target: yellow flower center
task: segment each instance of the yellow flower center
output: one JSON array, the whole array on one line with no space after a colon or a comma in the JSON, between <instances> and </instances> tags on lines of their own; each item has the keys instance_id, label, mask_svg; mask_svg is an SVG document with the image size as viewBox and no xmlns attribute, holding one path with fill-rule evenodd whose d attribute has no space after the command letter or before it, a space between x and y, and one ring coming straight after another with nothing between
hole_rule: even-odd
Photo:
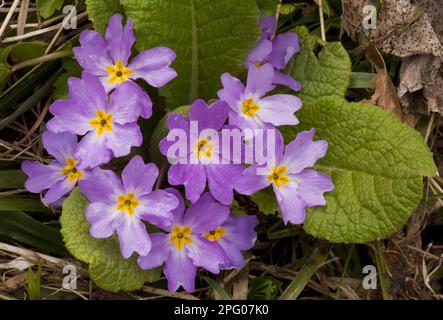
<instances>
[{"instance_id":1,"label":"yellow flower center","mask_svg":"<svg viewBox=\"0 0 443 320\"><path fill-rule=\"evenodd\" d=\"M112 129L112 114L110 113L108 114L101 110L96 111L96 118L94 118L89 122L92 127L96 129L97 133L99 136L106 132L107 131L111 131Z\"/></svg>"},{"instance_id":2,"label":"yellow flower center","mask_svg":"<svg viewBox=\"0 0 443 320\"><path fill-rule=\"evenodd\" d=\"M242 111L244 115L254 118L256 113L260 108L261 107L253 102L255 101L251 98L247 99L242 102Z\"/></svg>"},{"instance_id":3,"label":"yellow flower center","mask_svg":"<svg viewBox=\"0 0 443 320\"><path fill-rule=\"evenodd\" d=\"M118 211L122 211L126 213L131 216L134 214L134 210L139 204L139 202L136 197L134 193L130 193L126 194L118 195L117 200L118 202L116 207Z\"/></svg>"},{"instance_id":4,"label":"yellow flower center","mask_svg":"<svg viewBox=\"0 0 443 320\"><path fill-rule=\"evenodd\" d=\"M289 178L285 175L287 169L286 166L282 165L283 166L274 166L273 168L268 175L268 180L272 183L279 187L288 183L289 182Z\"/></svg>"},{"instance_id":5,"label":"yellow flower center","mask_svg":"<svg viewBox=\"0 0 443 320\"><path fill-rule=\"evenodd\" d=\"M204 234L204 237L211 241L217 241L221 239L225 234L225 229L219 226L215 229L211 231Z\"/></svg>"},{"instance_id":6,"label":"yellow flower center","mask_svg":"<svg viewBox=\"0 0 443 320\"><path fill-rule=\"evenodd\" d=\"M66 176L68 177L68 181L71 182L75 182L78 180L83 178L83 173L82 171L77 169L76 166L78 162L75 158L71 157L67 157L66 160L66 165L65 167L61 169L61 173Z\"/></svg>"},{"instance_id":7,"label":"yellow flower center","mask_svg":"<svg viewBox=\"0 0 443 320\"><path fill-rule=\"evenodd\" d=\"M190 226L184 226L182 227L178 225L175 225L172 230L172 234L170 235L170 239L171 243L175 245L178 250L182 250L184 248L185 244L189 244L192 243L192 239L191 232L192 230Z\"/></svg>"},{"instance_id":8,"label":"yellow flower center","mask_svg":"<svg viewBox=\"0 0 443 320\"><path fill-rule=\"evenodd\" d=\"M196 156L197 159L204 158L210 159L212 156L212 150L215 146L214 142L213 144L209 139L201 139L196 143L194 152Z\"/></svg>"},{"instance_id":9,"label":"yellow flower center","mask_svg":"<svg viewBox=\"0 0 443 320\"><path fill-rule=\"evenodd\" d=\"M129 68L125 67L125 66L122 60L118 60L115 66L108 66L106 69L109 75L108 80L109 84L113 84L115 83L120 84L127 80L128 77L132 74L132 70Z\"/></svg>"},{"instance_id":10,"label":"yellow flower center","mask_svg":"<svg viewBox=\"0 0 443 320\"><path fill-rule=\"evenodd\" d=\"M255 67L260 68L263 64L264 63L258 62L256 64L255 62Z\"/></svg>"}]
</instances>

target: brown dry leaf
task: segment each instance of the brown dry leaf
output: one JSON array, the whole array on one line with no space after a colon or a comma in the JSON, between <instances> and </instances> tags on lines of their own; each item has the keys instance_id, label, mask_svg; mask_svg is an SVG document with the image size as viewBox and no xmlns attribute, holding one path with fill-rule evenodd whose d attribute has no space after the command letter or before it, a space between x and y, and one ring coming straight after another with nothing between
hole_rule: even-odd
<instances>
[{"instance_id":1,"label":"brown dry leaf","mask_svg":"<svg viewBox=\"0 0 443 320\"><path fill-rule=\"evenodd\" d=\"M443 7L441 1L431 0L412 1L408 0L385 0L379 13L376 30L372 31L366 41L373 42L386 53L392 54L402 58L402 63L400 71L400 80L398 94L404 113L414 113L429 114L429 112L440 112L443 116L443 102L441 98L441 81L438 77L443 59ZM343 0L343 28L354 41L364 31L362 27L364 5L374 4L374 1L366 0Z\"/></svg>"}]
</instances>

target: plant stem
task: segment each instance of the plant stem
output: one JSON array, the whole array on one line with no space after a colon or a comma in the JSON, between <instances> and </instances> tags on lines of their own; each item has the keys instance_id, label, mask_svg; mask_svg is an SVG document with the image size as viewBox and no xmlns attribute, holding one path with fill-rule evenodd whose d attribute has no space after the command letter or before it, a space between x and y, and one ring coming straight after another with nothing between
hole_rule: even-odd
<instances>
[{"instance_id":1,"label":"plant stem","mask_svg":"<svg viewBox=\"0 0 443 320\"><path fill-rule=\"evenodd\" d=\"M390 292L390 285L389 276L387 271L387 267L384 253L385 249L381 239L374 242L375 250L374 250L379 280L381 288L382 294L384 300L394 300Z\"/></svg>"},{"instance_id":2,"label":"plant stem","mask_svg":"<svg viewBox=\"0 0 443 320\"><path fill-rule=\"evenodd\" d=\"M313 253L308 259L306 263L299 272L296 277L286 289L283 293L279 299L282 300L295 300L300 294L306 286L316 271L319 267L326 259L329 254L330 246L326 243L317 245Z\"/></svg>"},{"instance_id":3,"label":"plant stem","mask_svg":"<svg viewBox=\"0 0 443 320\"><path fill-rule=\"evenodd\" d=\"M61 51L55 52L44 56L22 62L15 65L11 68L11 71L14 72L18 70L32 66L34 66L45 62L69 56L72 54L71 50L63 50Z\"/></svg>"}]
</instances>

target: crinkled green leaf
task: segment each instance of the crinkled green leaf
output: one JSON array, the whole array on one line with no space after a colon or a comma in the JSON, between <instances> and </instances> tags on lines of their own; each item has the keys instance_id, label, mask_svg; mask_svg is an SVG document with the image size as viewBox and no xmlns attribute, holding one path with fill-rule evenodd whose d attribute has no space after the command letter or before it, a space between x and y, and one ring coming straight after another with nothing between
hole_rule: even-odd
<instances>
[{"instance_id":1,"label":"crinkled green leaf","mask_svg":"<svg viewBox=\"0 0 443 320\"><path fill-rule=\"evenodd\" d=\"M242 69L245 58L258 39L260 30L257 21L259 13L255 0L148 0L126 0L121 3L125 8L127 16L133 20L137 38L136 47L139 51L158 46L168 46L176 52L177 58L172 65L178 73L178 77L159 91L167 98L168 109L170 110L178 106L189 104L198 98L207 99L216 98L217 89L221 88L220 75L225 72L236 73Z\"/></svg>"},{"instance_id":2,"label":"crinkled green leaf","mask_svg":"<svg viewBox=\"0 0 443 320\"><path fill-rule=\"evenodd\" d=\"M278 209L278 204L273 191L272 187L269 187L264 189L257 192L251 196L251 200L255 202L258 206L260 211L265 214L275 214L275 213Z\"/></svg>"},{"instance_id":3,"label":"crinkled green leaf","mask_svg":"<svg viewBox=\"0 0 443 320\"><path fill-rule=\"evenodd\" d=\"M102 34L105 32L108 21L113 14L119 13L124 14L124 9L119 0L86 0L87 10L89 19L93 22L95 30Z\"/></svg>"},{"instance_id":4,"label":"crinkled green leaf","mask_svg":"<svg viewBox=\"0 0 443 320\"><path fill-rule=\"evenodd\" d=\"M44 19L48 18L52 16L56 10L60 10L63 4L64 0L37 0L36 3L40 14Z\"/></svg>"},{"instance_id":5,"label":"crinkled green leaf","mask_svg":"<svg viewBox=\"0 0 443 320\"><path fill-rule=\"evenodd\" d=\"M350 81L351 69L349 57L340 43L326 43L317 57L314 53L317 40L304 33L302 49L299 55L290 62L287 71L303 84L300 94L304 104L302 109L296 113L301 123L296 127L281 128L287 142L291 141L298 132L316 128L316 139L328 140L329 146L328 153L315 168L330 175L335 187L334 191L326 194L327 205L309 209L304 227L306 231L316 236L336 242L364 242L387 236L399 229L418 205L422 197L422 176L433 176L436 170L432 155L419 133L402 123L392 114L374 105L347 102L344 97Z\"/></svg>"},{"instance_id":6,"label":"crinkled green leaf","mask_svg":"<svg viewBox=\"0 0 443 320\"><path fill-rule=\"evenodd\" d=\"M392 114L376 106L358 103L350 103L339 97L332 96L320 98L304 106L298 114L300 121L297 132L316 128L316 139L328 140L329 148L326 157L319 161L315 168L330 175L335 187L334 191L326 194L327 205L309 210L304 226L305 230L315 236L338 242L365 242L390 235L406 223L409 216L418 205L422 197L422 177L435 175L436 170L431 153L419 133L402 123ZM287 137L289 132L285 131Z\"/></svg>"},{"instance_id":7,"label":"crinkled green leaf","mask_svg":"<svg viewBox=\"0 0 443 320\"><path fill-rule=\"evenodd\" d=\"M136 263L136 254L126 260L121 256L118 242L116 238L100 239L92 238L89 233L90 225L85 218L84 214L84 210L88 202L83 196L78 189L75 189L68 198L64 201L62 214L60 222L62 227L61 231L66 247L73 256L89 265L89 272L92 280L103 289L115 292L120 291L129 291L139 289L146 282L150 282L158 280L160 275L160 269L146 270L141 270Z\"/></svg>"}]
</instances>

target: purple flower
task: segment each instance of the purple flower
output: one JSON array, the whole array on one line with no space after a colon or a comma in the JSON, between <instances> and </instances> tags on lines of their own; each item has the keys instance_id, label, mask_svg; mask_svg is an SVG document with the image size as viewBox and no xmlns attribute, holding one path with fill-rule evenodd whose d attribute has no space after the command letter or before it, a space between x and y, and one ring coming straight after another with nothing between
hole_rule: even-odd
<instances>
[{"instance_id":1,"label":"purple flower","mask_svg":"<svg viewBox=\"0 0 443 320\"><path fill-rule=\"evenodd\" d=\"M108 96L100 82L96 77L84 72L81 79L75 78L68 78L68 85L71 99L54 101L49 110L55 116L46 124L49 130L57 133L62 132L69 132L79 135L85 135L79 143L78 155L86 166L95 167L101 164L109 162L112 156L119 157L128 155L132 146L140 146L142 142L142 135L137 123L141 110L146 107L140 99L137 93L140 89L132 82L126 82L121 85Z\"/></svg>"},{"instance_id":2,"label":"purple flower","mask_svg":"<svg viewBox=\"0 0 443 320\"><path fill-rule=\"evenodd\" d=\"M283 154L282 142L276 146L276 160L275 164L259 164L253 165L244 170L243 174L233 179L235 189L240 193L247 195L251 195L257 191L272 185L274 191L279 204L281 213L285 224L289 221L295 224L303 223L306 215L305 208L315 206L327 204L322 193L332 191L334 187L329 176L323 173L312 170L307 168L314 166L317 161L323 157L326 153L328 146L327 142L323 140L313 141L315 130L311 129L312 130L299 133L294 141L288 144Z\"/></svg>"},{"instance_id":3,"label":"purple flower","mask_svg":"<svg viewBox=\"0 0 443 320\"><path fill-rule=\"evenodd\" d=\"M46 166L36 161L24 161L22 164L22 169L29 177L25 183L25 186L28 191L35 193L39 193L44 190L48 189L43 199L43 203L50 204L57 203L63 196L71 191L76 185L78 181L84 179L90 174L90 170L85 169L85 164L80 159L77 154L77 136L70 133L63 133L57 134L47 131L42 134L43 145L47 152L56 159Z\"/></svg>"},{"instance_id":4,"label":"purple flower","mask_svg":"<svg viewBox=\"0 0 443 320\"><path fill-rule=\"evenodd\" d=\"M127 259L135 252L145 256L151 249L151 240L146 230L143 220L160 227L171 224L173 217L171 211L178 207L178 200L174 195L163 190L151 190L158 175L158 169L153 163L145 164L141 156L134 156L123 170L121 180L113 171L96 168L89 179L82 180L79 184L80 190L91 203L85 209L86 218L91 223L90 234L96 238L107 238L117 232L122 256Z\"/></svg>"},{"instance_id":5,"label":"purple flower","mask_svg":"<svg viewBox=\"0 0 443 320\"><path fill-rule=\"evenodd\" d=\"M170 49L165 47L158 47L143 51L133 58L128 65L128 61L131 55L131 49L135 41L131 20L128 19L125 27L122 26L122 15L116 14L110 18L105 34L104 39L99 33L89 30L82 32L80 36L80 47L72 48L77 60L84 70L99 78L108 93L117 86L125 82L129 79L143 79L152 86L157 87L161 87L177 76L176 71L170 67L172 61L176 58L176 54Z\"/></svg>"},{"instance_id":6,"label":"purple flower","mask_svg":"<svg viewBox=\"0 0 443 320\"><path fill-rule=\"evenodd\" d=\"M255 242L257 235L253 230L259 222L255 216L242 216L236 217L231 215L224 223L210 231L203 234L204 237L220 246L230 262L221 266L223 269L236 268L243 268L244 264L244 258L241 250L248 250L252 248Z\"/></svg>"},{"instance_id":7,"label":"purple flower","mask_svg":"<svg viewBox=\"0 0 443 320\"><path fill-rule=\"evenodd\" d=\"M274 72L273 68L270 64L266 64L258 68L252 65L249 69L246 88L241 81L227 73L225 73L220 77L224 88L218 91L218 95L220 99L225 101L229 104L230 108L229 118L230 124L238 127L242 129L258 129L271 128L272 126L289 125L294 125L298 124L298 120L293 114L301 107L302 103L300 99L293 95L285 94L280 94L264 97L264 95L273 89L272 82Z\"/></svg>"},{"instance_id":8,"label":"purple flower","mask_svg":"<svg viewBox=\"0 0 443 320\"><path fill-rule=\"evenodd\" d=\"M272 82L274 84L280 84L288 87L295 91L301 90L301 84L288 75L282 73L281 70L285 68L292 56L300 50L300 44L298 36L295 33L289 32L277 35L275 35L276 27L276 21L275 17L268 17L259 21L262 28L262 35L259 41L251 51L245 63L248 68L253 65L259 67L264 64L269 63L273 66L275 70Z\"/></svg>"},{"instance_id":9,"label":"purple flower","mask_svg":"<svg viewBox=\"0 0 443 320\"><path fill-rule=\"evenodd\" d=\"M189 118L179 114L173 114L168 117L168 128L172 131L169 131L168 136L160 141L160 151L169 158L173 158L170 153L176 143L174 136L179 129L186 139L184 142L185 152L178 156L179 161L171 165L168 172L168 180L171 185L184 185L186 196L193 203L197 201L205 189L207 180L210 191L215 198L222 203L227 205L231 204L233 197L232 177L241 173L244 168L242 164L233 164L232 154L222 155L220 132L227 118L228 112L228 105L223 101L218 101L209 106L202 100L196 100L189 110ZM195 132L195 139L192 138L193 134L190 129L193 123L198 125L198 132Z\"/></svg>"},{"instance_id":10,"label":"purple flower","mask_svg":"<svg viewBox=\"0 0 443 320\"><path fill-rule=\"evenodd\" d=\"M185 207L184 202L177 190L172 190L169 192L174 192L179 200L179 206L173 211L174 217L174 222L163 230L169 233L155 233L151 235L152 243L151 251L147 255L138 257L138 264L143 269L151 269L160 266L165 263L164 273L168 281L168 289L175 292L181 285L186 291L190 292L194 291L197 267L201 267L213 273L218 274L221 266L229 263L228 259L219 245L214 241L210 241L203 235L212 231L225 222L230 213L229 207L216 202L213 196L209 193L203 194L198 201L193 204L185 211Z\"/></svg>"}]
</instances>

